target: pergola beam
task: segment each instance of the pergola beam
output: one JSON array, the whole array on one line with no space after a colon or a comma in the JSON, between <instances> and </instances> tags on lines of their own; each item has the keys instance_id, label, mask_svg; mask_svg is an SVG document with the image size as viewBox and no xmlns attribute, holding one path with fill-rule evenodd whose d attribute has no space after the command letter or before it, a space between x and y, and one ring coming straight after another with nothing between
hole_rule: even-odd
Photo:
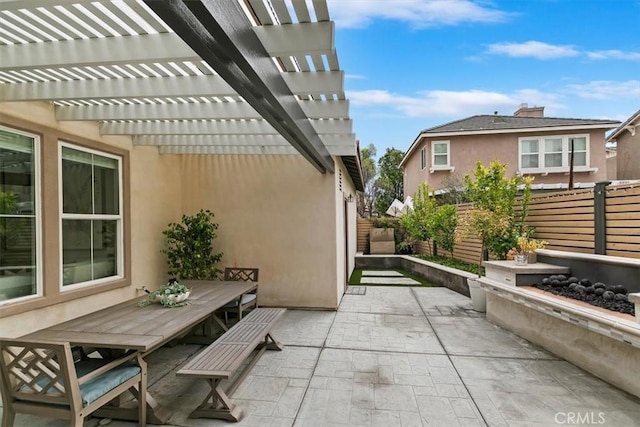
<instances>
[{"instance_id":1,"label":"pergola beam","mask_svg":"<svg viewBox=\"0 0 640 427\"><path fill-rule=\"evenodd\" d=\"M0 71L7 71L43 68L55 68L94 66L106 66L161 62L201 61L200 57L175 33L160 33L158 34L143 34L131 36L68 40L59 41L55 43L38 43L7 45L0 45ZM327 54L334 51L333 23L329 22L303 23L278 26L264 26L252 28L270 55L276 57L286 56Z\"/></svg>"},{"instance_id":2,"label":"pergola beam","mask_svg":"<svg viewBox=\"0 0 640 427\"><path fill-rule=\"evenodd\" d=\"M130 135L209 135L217 134L224 135L260 134L270 135L279 133L265 120L192 120L176 121L108 122L100 123L100 133L105 135L109 134ZM352 134L352 120L312 120L311 124L318 134Z\"/></svg>"},{"instance_id":3,"label":"pergola beam","mask_svg":"<svg viewBox=\"0 0 640 427\"><path fill-rule=\"evenodd\" d=\"M289 146L288 142L280 135L275 134L261 135L224 135L213 134L209 135L141 135L132 137L134 145L171 146L274 146ZM354 146L355 134L347 134L345 135L321 135L320 137L327 146Z\"/></svg>"},{"instance_id":4,"label":"pergola beam","mask_svg":"<svg viewBox=\"0 0 640 427\"><path fill-rule=\"evenodd\" d=\"M313 129L293 95L294 91L287 83L255 33L252 26L240 5L235 1L182 1L178 0L162 1L145 0L146 4L168 24L177 34L260 114L321 173L329 172L333 173L335 166L331 156Z\"/></svg>"},{"instance_id":5,"label":"pergola beam","mask_svg":"<svg viewBox=\"0 0 640 427\"><path fill-rule=\"evenodd\" d=\"M0 101L49 101L91 99L110 99L200 97L214 97L237 96L238 94L222 77L213 75L189 76L111 79L60 81L18 83L7 85L0 85ZM286 83L292 94L303 96L312 94L335 93L342 88L343 72L332 72L288 73L279 74L282 81Z\"/></svg>"},{"instance_id":6,"label":"pergola beam","mask_svg":"<svg viewBox=\"0 0 640 427\"><path fill-rule=\"evenodd\" d=\"M290 145L272 146L243 146L237 145L235 146L159 146L158 149L161 154L193 154L232 155L301 155L296 149ZM328 152L333 156L355 156L355 146L328 146Z\"/></svg>"},{"instance_id":7,"label":"pergola beam","mask_svg":"<svg viewBox=\"0 0 640 427\"><path fill-rule=\"evenodd\" d=\"M56 106L56 119L62 121L97 121L120 120L194 120L237 119L261 119L262 117L247 102L203 103L171 104L138 104L116 105ZM299 101L300 106L309 119L349 119L349 101L334 101Z\"/></svg>"}]
</instances>

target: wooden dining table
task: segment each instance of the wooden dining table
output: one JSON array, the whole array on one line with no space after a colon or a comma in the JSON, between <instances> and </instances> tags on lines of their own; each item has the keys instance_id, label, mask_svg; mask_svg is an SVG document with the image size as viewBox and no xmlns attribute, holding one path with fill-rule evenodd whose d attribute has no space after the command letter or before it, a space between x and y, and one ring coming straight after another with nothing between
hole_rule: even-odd
<instances>
[{"instance_id":1,"label":"wooden dining table","mask_svg":"<svg viewBox=\"0 0 640 427\"><path fill-rule=\"evenodd\" d=\"M255 291L259 282L215 281L183 281L191 290L190 295L185 304L178 307L166 308L159 304L152 304L141 307L137 304L147 296L135 298L29 334L20 338L36 340L68 342L73 346L110 350L132 350L141 352L143 357L176 338L183 337L191 332L196 326L216 324L225 329L224 323L215 315L216 311L231 301L238 300L244 294ZM158 404L147 391L148 414L147 419L149 423L160 424L166 423L171 414L167 409ZM105 406L97 415L113 418L136 420L137 416L137 409L115 406ZM204 341L213 341L215 337L211 327L203 327L203 334L197 337Z\"/></svg>"}]
</instances>

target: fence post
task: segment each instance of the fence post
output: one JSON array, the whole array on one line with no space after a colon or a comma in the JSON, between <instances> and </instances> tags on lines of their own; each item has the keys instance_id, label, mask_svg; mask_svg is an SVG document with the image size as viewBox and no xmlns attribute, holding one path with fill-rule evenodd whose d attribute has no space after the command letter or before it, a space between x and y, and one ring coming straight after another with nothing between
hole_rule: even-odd
<instances>
[{"instance_id":1,"label":"fence post","mask_svg":"<svg viewBox=\"0 0 640 427\"><path fill-rule=\"evenodd\" d=\"M606 187L612 182L608 181L595 182L594 197L594 250L595 254L606 255Z\"/></svg>"}]
</instances>

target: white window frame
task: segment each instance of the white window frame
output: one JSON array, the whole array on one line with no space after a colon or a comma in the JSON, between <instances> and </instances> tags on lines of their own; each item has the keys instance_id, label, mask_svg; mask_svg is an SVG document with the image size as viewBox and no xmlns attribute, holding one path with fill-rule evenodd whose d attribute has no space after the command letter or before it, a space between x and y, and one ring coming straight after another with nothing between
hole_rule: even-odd
<instances>
[{"instance_id":1,"label":"white window frame","mask_svg":"<svg viewBox=\"0 0 640 427\"><path fill-rule=\"evenodd\" d=\"M568 173L570 167L569 163L570 151L570 140L576 138L584 138L586 151L585 155L586 165L582 166L574 166L574 172L595 172L599 169L590 166L590 134L576 134L574 135L555 135L533 136L524 136L518 138L518 169L521 174L541 174L545 175L551 173ZM545 162L545 139L562 139L562 165L557 167L546 167ZM524 168L522 164L522 155L523 157L522 145L524 140L538 140L538 168ZM530 155L534 153L525 153Z\"/></svg>"},{"instance_id":2,"label":"white window frame","mask_svg":"<svg viewBox=\"0 0 640 427\"><path fill-rule=\"evenodd\" d=\"M454 167L451 166L451 148L449 140L437 140L431 141L431 163L430 172L432 173L436 171L453 171ZM446 157L447 159L446 165L435 165L435 159L436 155L435 150L435 145L446 145L447 149ZM438 153L437 156L441 156L444 154Z\"/></svg>"},{"instance_id":3,"label":"white window frame","mask_svg":"<svg viewBox=\"0 0 640 427\"><path fill-rule=\"evenodd\" d=\"M426 169L427 165L426 151L426 147L423 147L420 152L421 170L422 170Z\"/></svg>"},{"instance_id":4,"label":"white window frame","mask_svg":"<svg viewBox=\"0 0 640 427\"><path fill-rule=\"evenodd\" d=\"M32 138L34 141L34 149L33 153L34 163L34 201L35 207L34 212L35 222L35 228L34 232L35 238L35 266L36 292L31 295L0 301L0 306L28 300L43 296L43 276L42 272L43 268L42 239L42 214L41 173L41 140L39 135L0 125L1 130Z\"/></svg>"},{"instance_id":5,"label":"white window frame","mask_svg":"<svg viewBox=\"0 0 640 427\"><path fill-rule=\"evenodd\" d=\"M61 293L67 292L81 288L84 288L124 278L124 214L123 210L124 206L123 199L124 186L123 175L123 157L106 152L78 145L64 141L59 141L58 148L58 167L59 171L58 175L59 201L59 252L60 256L59 263L60 267L59 288ZM119 209L119 214L115 215L103 214L64 214L63 208L62 154L63 147L114 159L118 162L118 179L119 193L118 197ZM116 220L117 248L117 262L116 267L117 271L116 275L67 285L63 285L64 266L63 263L63 252L62 223L66 219Z\"/></svg>"}]
</instances>

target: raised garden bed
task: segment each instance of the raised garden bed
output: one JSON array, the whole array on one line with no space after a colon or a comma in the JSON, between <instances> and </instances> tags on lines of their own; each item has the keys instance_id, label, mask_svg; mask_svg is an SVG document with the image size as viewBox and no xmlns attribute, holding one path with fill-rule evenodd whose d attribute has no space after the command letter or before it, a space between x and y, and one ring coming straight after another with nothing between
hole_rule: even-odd
<instances>
[{"instance_id":1,"label":"raised garden bed","mask_svg":"<svg viewBox=\"0 0 640 427\"><path fill-rule=\"evenodd\" d=\"M640 324L635 321L633 316L589 305L585 302L554 295L529 286L514 286L483 277L480 281L481 287L486 290L487 302L487 319L494 323L567 360L610 383L640 398Z\"/></svg>"},{"instance_id":2,"label":"raised garden bed","mask_svg":"<svg viewBox=\"0 0 640 427\"><path fill-rule=\"evenodd\" d=\"M428 281L443 286L468 297L470 296L467 278L473 278L477 275L468 272L430 262L406 255L356 255L355 260L355 268L382 269L400 269L422 277Z\"/></svg>"}]
</instances>

